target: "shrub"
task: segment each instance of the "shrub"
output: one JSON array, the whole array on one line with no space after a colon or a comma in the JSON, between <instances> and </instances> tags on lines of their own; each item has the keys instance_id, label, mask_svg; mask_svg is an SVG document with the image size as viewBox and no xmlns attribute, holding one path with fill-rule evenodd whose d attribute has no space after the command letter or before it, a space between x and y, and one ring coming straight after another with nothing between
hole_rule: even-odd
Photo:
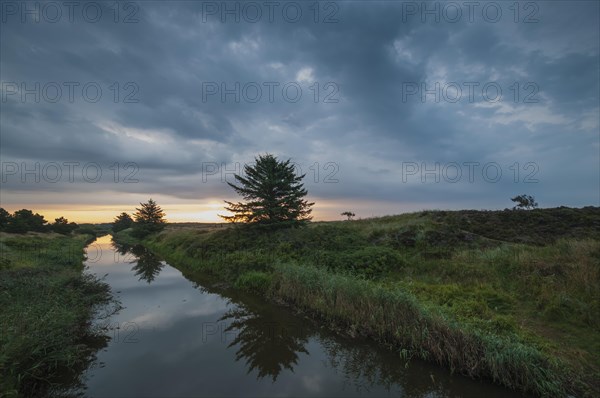
<instances>
[{"instance_id":1,"label":"shrub","mask_svg":"<svg viewBox=\"0 0 600 398\"><path fill-rule=\"evenodd\" d=\"M406 264L404 259L396 250L383 246L366 246L350 252L321 251L316 256L315 261L318 265L322 265L334 270L341 271L348 271L355 274L370 277L375 277L388 272L402 268Z\"/></svg>"}]
</instances>

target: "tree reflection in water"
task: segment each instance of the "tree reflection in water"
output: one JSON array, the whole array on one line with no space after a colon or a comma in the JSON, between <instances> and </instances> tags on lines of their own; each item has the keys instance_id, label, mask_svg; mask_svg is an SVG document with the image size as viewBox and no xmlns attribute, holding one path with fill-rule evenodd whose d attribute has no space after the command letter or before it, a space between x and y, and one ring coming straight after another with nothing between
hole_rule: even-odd
<instances>
[{"instance_id":1,"label":"tree reflection in water","mask_svg":"<svg viewBox=\"0 0 600 398\"><path fill-rule=\"evenodd\" d=\"M121 258L122 257L126 257L129 253L130 255L131 245L124 244L115 242L114 237L113 237L111 241L111 247L115 252L115 263L119 263Z\"/></svg>"},{"instance_id":2,"label":"tree reflection in water","mask_svg":"<svg viewBox=\"0 0 600 398\"><path fill-rule=\"evenodd\" d=\"M307 337L300 323L292 322L284 322L271 320L274 318L259 315L242 307L237 307L225 313L219 321L231 321L228 327L224 330L225 334L235 334L235 338L227 347L239 346L236 355L236 361L244 358L248 367L248 373L256 369L258 373L257 379L269 376L275 382L279 374L285 369L292 371L299 359L298 353L309 354L304 346L307 342Z\"/></svg>"},{"instance_id":3,"label":"tree reflection in water","mask_svg":"<svg viewBox=\"0 0 600 398\"><path fill-rule=\"evenodd\" d=\"M131 248L131 253L137 258L129 263L135 264L132 268L136 276L139 276L139 280L144 280L149 284L155 280L164 266L164 262L154 254L143 246L140 245L136 245Z\"/></svg>"},{"instance_id":4,"label":"tree reflection in water","mask_svg":"<svg viewBox=\"0 0 600 398\"><path fill-rule=\"evenodd\" d=\"M154 281L161 271L165 264L161 259L142 245L134 245L118 244L113 241L112 246L119 256L121 256L127 262L134 265L132 268L136 276L139 276L139 280L144 280L149 284ZM120 261L115 258L116 263ZM133 256L131 260L128 259Z\"/></svg>"}]
</instances>

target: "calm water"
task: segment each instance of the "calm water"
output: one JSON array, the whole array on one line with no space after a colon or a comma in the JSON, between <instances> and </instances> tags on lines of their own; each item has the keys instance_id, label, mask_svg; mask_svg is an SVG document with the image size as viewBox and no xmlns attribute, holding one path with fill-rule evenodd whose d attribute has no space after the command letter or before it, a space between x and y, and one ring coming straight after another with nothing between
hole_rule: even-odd
<instances>
[{"instance_id":1,"label":"calm water","mask_svg":"<svg viewBox=\"0 0 600 398\"><path fill-rule=\"evenodd\" d=\"M111 244L110 235L99 239L88 248L88 272L105 277L124 308L108 319L100 321L109 324L111 340L97 355L97 359L84 374L86 397L177 397L210 396L344 396L456 397L461 396L509 397L516 394L505 389L458 376L451 376L446 370L418 361L411 361L409 365L397 356L366 341L348 340L335 335L286 309L220 286L202 277L189 280L179 271L142 248L127 252Z\"/></svg>"}]
</instances>

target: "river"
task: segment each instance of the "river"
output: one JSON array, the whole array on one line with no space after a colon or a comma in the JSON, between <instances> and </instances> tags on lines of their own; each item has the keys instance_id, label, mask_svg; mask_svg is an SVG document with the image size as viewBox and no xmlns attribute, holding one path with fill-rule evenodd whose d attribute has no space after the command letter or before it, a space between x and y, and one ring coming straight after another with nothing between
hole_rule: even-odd
<instances>
[{"instance_id":1,"label":"river","mask_svg":"<svg viewBox=\"0 0 600 398\"><path fill-rule=\"evenodd\" d=\"M83 375L85 389L82 394L91 397L175 397L210 396L351 396L454 397L510 397L517 394L501 387L455 375L440 367L414 359L409 362L369 341L345 338L331 332L326 328L285 308L212 282L209 278L199 276L188 279L178 270L141 247L127 251L114 245L110 236L103 236L88 247L87 272L103 277L124 308L107 319L98 320L108 325L109 341Z\"/></svg>"}]
</instances>

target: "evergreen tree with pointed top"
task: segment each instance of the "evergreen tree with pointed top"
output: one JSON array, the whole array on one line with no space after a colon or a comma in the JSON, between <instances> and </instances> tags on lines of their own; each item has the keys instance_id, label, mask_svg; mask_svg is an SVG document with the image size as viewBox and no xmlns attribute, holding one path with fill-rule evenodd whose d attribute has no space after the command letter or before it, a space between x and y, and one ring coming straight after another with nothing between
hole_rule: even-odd
<instances>
[{"instance_id":1,"label":"evergreen tree with pointed top","mask_svg":"<svg viewBox=\"0 0 600 398\"><path fill-rule=\"evenodd\" d=\"M148 203L140 203L141 207L136 209L134 214L135 222L133 226L133 235L139 237L144 237L150 234L162 231L164 229L166 222L164 218L165 214L160 206L153 200L149 199Z\"/></svg>"},{"instance_id":2,"label":"evergreen tree with pointed top","mask_svg":"<svg viewBox=\"0 0 600 398\"><path fill-rule=\"evenodd\" d=\"M301 182L305 175L296 175L291 160L281 161L271 154L257 156L255 165L245 165L244 170L246 176L234 175L239 185L228 183L245 201L236 203L225 201L228 206L224 208L234 214L230 216L219 216L230 222L238 222L250 224L298 226L312 219L310 215L312 211L311 206L315 204L307 202L304 198L308 193Z\"/></svg>"}]
</instances>

